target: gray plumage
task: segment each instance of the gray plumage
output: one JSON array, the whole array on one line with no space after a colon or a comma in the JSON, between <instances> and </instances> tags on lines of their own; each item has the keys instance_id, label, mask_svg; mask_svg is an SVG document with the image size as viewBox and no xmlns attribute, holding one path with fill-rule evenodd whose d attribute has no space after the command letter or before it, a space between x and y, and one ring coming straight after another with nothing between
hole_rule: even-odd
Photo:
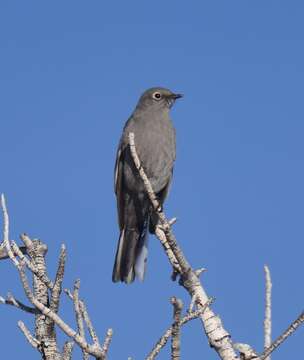
<instances>
[{"instance_id":1,"label":"gray plumage","mask_svg":"<svg viewBox=\"0 0 304 360\"><path fill-rule=\"evenodd\" d=\"M115 191L117 199L118 218L120 234L112 277L113 282L121 281L130 284L136 276L143 281L145 273L148 249L148 230L153 234L157 221L157 215L153 212L142 181L135 166L130 152L128 134L134 132L136 149L142 165L161 204L163 204L169 189L175 158L175 131L169 115L169 111L175 100L182 95L173 93L169 90L164 88L152 88L143 93L133 113L125 125L118 149L115 168Z\"/></svg>"}]
</instances>

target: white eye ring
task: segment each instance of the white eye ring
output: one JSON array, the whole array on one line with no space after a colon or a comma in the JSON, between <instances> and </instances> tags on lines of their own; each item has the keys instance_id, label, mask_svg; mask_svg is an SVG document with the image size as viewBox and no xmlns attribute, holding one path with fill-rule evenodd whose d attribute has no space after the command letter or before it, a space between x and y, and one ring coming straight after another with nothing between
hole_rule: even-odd
<instances>
[{"instance_id":1,"label":"white eye ring","mask_svg":"<svg viewBox=\"0 0 304 360\"><path fill-rule=\"evenodd\" d=\"M154 99L158 101L161 100L162 96L161 93L157 92L155 92L152 96Z\"/></svg>"}]
</instances>

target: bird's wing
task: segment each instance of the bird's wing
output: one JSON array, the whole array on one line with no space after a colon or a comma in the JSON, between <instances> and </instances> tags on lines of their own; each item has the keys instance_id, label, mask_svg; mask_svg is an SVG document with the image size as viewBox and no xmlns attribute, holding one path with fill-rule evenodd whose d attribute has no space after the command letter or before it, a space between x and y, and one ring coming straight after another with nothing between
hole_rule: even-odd
<instances>
[{"instance_id":1,"label":"bird's wing","mask_svg":"<svg viewBox=\"0 0 304 360\"><path fill-rule=\"evenodd\" d=\"M119 146L118 147L115 166L114 177L114 186L115 194L118 196L121 190L123 173L122 168L123 167L124 155L125 151L128 146L128 140L126 140L126 134L128 134L129 133L128 128L129 128L131 123L132 123L132 116L131 116L126 123L123 130L123 134L120 140ZM131 127L129 131L132 131Z\"/></svg>"},{"instance_id":2,"label":"bird's wing","mask_svg":"<svg viewBox=\"0 0 304 360\"><path fill-rule=\"evenodd\" d=\"M171 174L166 185L165 186L161 191L156 194L158 200L161 207L163 206L164 201L166 198L169 192L173 175L173 167L171 173ZM155 228L158 223L159 219L159 218L158 214L154 211L151 211L150 215L149 230L150 233L155 233Z\"/></svg>"},{"instance_id":3,"label":"bird's wing","mask_svg":"<svg viewBox=\"0 0 304 360\"><path fill-rule=\"evenodd\" d=\"M173 168L172 168L170 176L166 185L157 195L159 201L162 206L166 198L170 190L173 174Z\"/></svg>"},{"instance_id":4,"label":"bird's wing","mask_svg":"<svg viewBox=\"0 0 304 360\"><path fill-rule=\"evenodd\" d=\"M114 184L117 201L118 216L120 231L120 236L115 259L112 278L113 282L122 281L129 283L134 280L135 274L139 279L143 280L146 268L147 248L147 232L149 220L148 205L143 199L139 199L136 195L132 195L127 191L128 177L125 173L124 167L130 160L131 155L128 146L121 143L118 149L117 153L114 176Z\"/></svg>"},{"instance_id":5,"label":"bird's wing","mask_svg":"<svg viewBox=\"0 0 304 360\"><path fill-rule=\"evenodd\" d=\"M125 201L124 202L123 181L123 167L124 155L125 149L120 145L118 149L115 166L114 177L114 188L117 199L117 203L118 215L120 230L122 230L124 226L124 221L123 217Z\"/></svg>"},{"instance_id":6,"label":"bird's wing","mask_svg":"<svg viewBox=\"0 0 304 360\"><path fill-rule=\"evenodd\" d=\"M121 175L122 177L121 170L121 155L122 151L120 147L119 147L117 152L115 165L114 176L114 189L116 196L120 190L121 182Z\"/></svg>"}]
</instances>

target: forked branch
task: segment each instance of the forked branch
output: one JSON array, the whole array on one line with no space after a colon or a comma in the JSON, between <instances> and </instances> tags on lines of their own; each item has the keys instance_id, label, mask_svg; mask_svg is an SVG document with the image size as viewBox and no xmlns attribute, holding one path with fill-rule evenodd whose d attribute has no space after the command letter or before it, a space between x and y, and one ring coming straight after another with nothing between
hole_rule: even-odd
<instances>
[{"instance_id":1,"label":"forked branch","mask_svg":"<svg viewBox=\"0 0 304 360\"><path fill-rule=\"evenodd\" d=\"M46 360L71 360L72 350L75 341L83 351L83 358L86 360L90 354L97 359L102 360L106 358L113 332L110 328L106 335L103 345L101 346L88 314L85 304L79 300L79 288L80 282L76 281L72 298L73 298L75 312L78 331L76 331L61 319L58 313L65 267L66 251L64 244L61 248L56 276L54 282L49 279L47 272L45 260L45 256L47 252L47 246L39 240L33 240L26 234L21 234L21 239L24 243L24 247L19 247L13 242L9 240L9 218L4 196L2 194L1 199L1 204L3 211L4 224L3 235L3 242L0 246L0 249L5 249L8 256L16 267L19 273L21 282L26 295L33 307L24 304L15 298L9 293L6 299L0 296L0 302L19 308L21 310L35 315L35 336L32 335L23 322L18 322L19 327L30 344L42 354L42 358ZM56 337L55 324L69 337L74 340L66 342L61 353L59 352ZM93 340L93 344L89 344L85 338L84 322L87 326L90 334ZM25 271L25 266L29 269L33 277L33 290L31 287ZM0 251L0 260L5 258Z\"/></svg>"}]
</instances>

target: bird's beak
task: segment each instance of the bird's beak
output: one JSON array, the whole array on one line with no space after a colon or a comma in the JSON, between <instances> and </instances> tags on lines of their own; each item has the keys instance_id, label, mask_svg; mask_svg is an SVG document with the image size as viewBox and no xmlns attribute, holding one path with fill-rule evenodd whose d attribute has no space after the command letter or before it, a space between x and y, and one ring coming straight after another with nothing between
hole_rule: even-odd
<instances>
[{"instance_id":1,"label":"bird's beak","mask_svg":"<svg viewBox=\"0 0 304 360\"><path fill-rule=\"evenodd\" d=\"M183 94L172 94L172 96L171 97L175 100L183 97Z\"/></svg>"}]
</instances>

